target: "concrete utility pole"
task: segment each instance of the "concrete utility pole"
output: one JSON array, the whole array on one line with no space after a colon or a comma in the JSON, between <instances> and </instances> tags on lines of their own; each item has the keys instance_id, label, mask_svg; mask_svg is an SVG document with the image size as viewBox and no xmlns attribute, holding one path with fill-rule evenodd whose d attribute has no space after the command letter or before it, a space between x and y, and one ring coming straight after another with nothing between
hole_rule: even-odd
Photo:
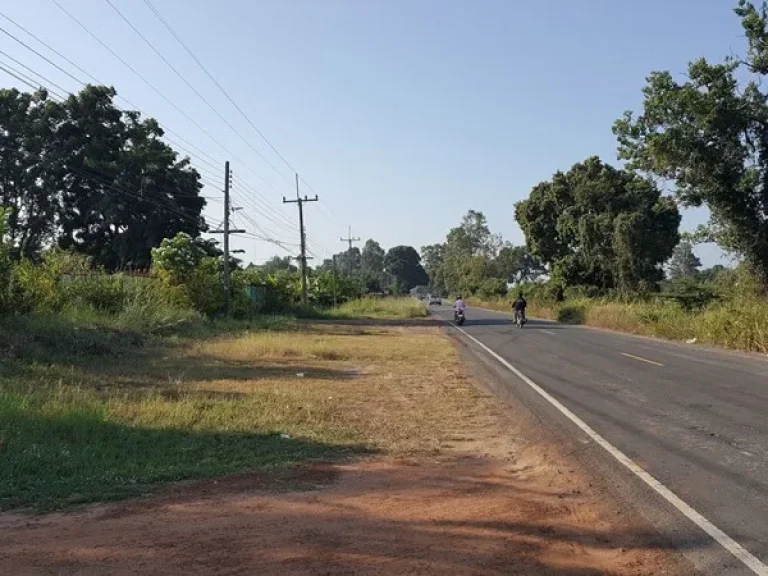
<instances>
[{"instance_id":1,"label":"concrete utility pole","mask_svg":"<svg viewBox=\"0 0 768 576\"><path fill-rule=\"evenodd\" d=\"M224 266L223 271L224 295L225 299L224 310L227 317L230 313L231 288L230 281L230 261L229 238L230 234L244 233L247 231L240 229L230 229L230 216L232 209L230 206L230 186L231 180L230 165L229 161L225 161L225 168L224 205L224 214L223 229L211 232L215 234L222 233L223 235Z\"/></svg>"},{"instance_id":2,"label":"concrete utility pole","mask_svg":"<svg viewBox=\"0 0 768 576\"><path fill-rule=\"evenodd\" d=\"M299 192L299 177L296 173L296 200L288 200L283 196L283 203L293 203L298 204L299 214L300 248L301 252L300 257L300 262L302 286L302 300L303 304L307 304L308 300L307 289L307 267L306 244L306 238L303 214L303 205L307 202L317 202L319 199L317 195L313 198L309 198L305 195L302 199Z\"/></svg>"},{"instance_id":3,"label":"concrete utility pole","mask_svg":"<svg viewBox=\"0 0 768 576\"><path fill-rule=\"evenodd\" d=\"M348 237L346 238L341 238L340 241L349 243L348 244L350 252L351 251L354 243L360 242L361 238L357 237L358 238L352 237L352 233L351 226L349 228Z\"/></svg>"}]
</instances>

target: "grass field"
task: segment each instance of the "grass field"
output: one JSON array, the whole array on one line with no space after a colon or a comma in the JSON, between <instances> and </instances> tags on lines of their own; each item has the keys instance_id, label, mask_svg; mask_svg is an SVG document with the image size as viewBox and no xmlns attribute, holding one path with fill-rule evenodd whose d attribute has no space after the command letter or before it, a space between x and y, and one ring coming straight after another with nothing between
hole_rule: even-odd
<instances>
[{"instance_id":1,"label":"grass field","mask_svg":"<svg viewBox=\"0 0 768 576\"><path fill-rule=\"evenodd\" d=\"M24 336L0 330L3 358L0 362L0 509L21 508L48 510L86 502L123 498L145 493L158 483L262 469L278 470L296 463L344 458L374 453L401 454L427 453L436 450L451 421L445 414L460 407L475 393L469 384L457 378L458 366L452 346L436 329L306 323L271 317L258 326L243 323L223 326L190 326L175 335L146 337L132 333L26 320ZM368 303L346 307L347 313L360 309L377 318L386 315ZM412 306L398 301L388 317L407 317Z\"/></svg>"}]
</instances>

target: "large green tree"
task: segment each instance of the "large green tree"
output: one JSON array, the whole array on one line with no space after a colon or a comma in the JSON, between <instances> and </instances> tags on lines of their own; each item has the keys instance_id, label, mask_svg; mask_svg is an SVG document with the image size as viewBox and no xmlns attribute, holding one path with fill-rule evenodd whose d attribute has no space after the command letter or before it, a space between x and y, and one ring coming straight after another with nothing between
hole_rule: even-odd
<instances>
[{"instance_id":1,"label":"large green tree","mask_svg":"<svg viewBox=\"0 0 768 576\"><path fill-rule=\"evenodd\" d=\"M643 112L637 116L628 111L613 127L619 141L620 156L629 161L629 166L674 182L677 198L686 206L707 206L711 212L710 237L725 249L742 255L758 274L764 285L768 285L768 93L761 83L768 70L768 10L765 3L759 10L753 3L741 1L735 11L741 19L748 45L745 61L730 57L715 65L702 58L689 64L685 82L679 82L668 72L653 72L648 78L644 93ZM739 79L745 76L752 77L741 86Z\"/></svg>"},{"instance_id":2,"label":"large green tree","mask_svg":"<svg viewBox=\"0 0 768 576\"><path fill-rule=\"evenodd\" d=\"M493 275L508 282L528 282L546 273L546 267L534 257L526 246L521 246L505 245L499 251L496 257L492 262Z\"/></svg>"},{"instance_id":3,"label":"large green tree","mask_svg":"<svg viewBox=\"0 0 768 576\"><path fill-rule=\"evenodd\" d=\"M10 242L12 253L26 257L34 257L44 245L51 243L54 237L56 217L59 209L59 193L52 163L46 160L54 156L53 147L58 143L53 136L54 127L62 115L61 106L49 99L47 92L42 91L32 94L11 90L0 90L0 205L8 208L6 232Z\"/></svg>"},{"instance_id":4,"label":"large green tree","mask_svg":"<svg viewBox=\"0 0 768 576\"><path fill-rule=\"evenodd\" d=\"M421 254L423 266L429 277L429 288L432 293L441 296L447 295L448 291L445 282L444 273L445 243L439 243L422 247Z\"/></svg>"},{"instance_id":5,"label":"large green tree","mask_svg":"<svg viewBox=\"0 0 768 576\"><path fill-rule=\"evenodd\" d=\"M416 286L428 284L429 278L421 263L421 259L417 251L412 246L397 246L390 249L387 253L384 260L385 270L393 279L393 289L399 293L406 293Z\"/></svg>"},{"instance_id":6,"label":"large green tree","mask_svg":"<svg viewBox=\"0 0 768 576\"><path fill-rule=\"evenodd\" d=\"M361 265L363 278L368 292L379 292L385 284L384 262L385 256L385 251L377 241L370 239L366 241L361 254Z\"/></svg>"},{"instance_id":7,"label":"large green tree","mask_svg":"<svg viewBox=\"0 0 768 576\"><path fill-rule=\"evenodd\" d=\"M603 289L616 289L631 291L647 289L663 277L662 263L668 259L679 240L680 214L672 199L664 197L651 181L603 163L599 158L593 157L573 166L567 173L557 172L553 178L534 187L528 199L516 204L516 218L524 232L532 254L550 266L555 279L567 284L593 285Z\"/></svg>"},{"instance_id":8,"label":"large green tree","mask_svg":"<svg viewBox=\"0 0 768 576\"><path fill-rule=\"evenodd\" d=\"M13 90L0 90L0 203L12 208L8 233L17 252L24 256L34 256L43 247L54 243L92 256L96 263L111 269L149 266L151 249L181 231L195 238L206 228L201 214L205 201L199 194L201 187L199 176L186 159L179 159L175 151L162 141L163 133L155 119L141 119L137 112L122 111L113 104L115 92L113 88L89 86L61 102L52 102L45 92L26 94Z\"/></svg>"},{"instance_id":9,"label":"large green tree","mask_svg":"<svg viewBox=\"0 0 768 576\"><path fill-rule=\"evenodd\" d=\"M161 140L163 133L154 119L142 120L137 112L123 112L113 105L114 91L110 88L89 86L78 94L70 96L64 104L66 114L57 129L56 136L60 142L59 155L55 160L60 171L62 183L59 245L92 255L101 264L111 269L129 266L144 267L149 266L151 249L164 239L183 231L194 237L206 229L201 214L205 201L199 194L202 187L198 173L190 167L188 159L179 160L175 151Z\"/></svg>"}]
</instances>

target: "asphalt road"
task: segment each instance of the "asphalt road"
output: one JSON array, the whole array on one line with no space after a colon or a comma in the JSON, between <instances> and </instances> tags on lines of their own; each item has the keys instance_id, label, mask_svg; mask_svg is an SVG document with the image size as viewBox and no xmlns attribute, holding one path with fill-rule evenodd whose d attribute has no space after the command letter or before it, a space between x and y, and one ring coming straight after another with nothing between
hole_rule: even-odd
<instances>
[{"instance_id":1,"label":"asphalt road","mask_svg":"<svg viewBox=\"0 0 768 576\"><path fill-rule=\"evenodd\" d=\"M763 358L591 329L533 320L520 330L513 325L508 315L469 308L464 330L519 370L704 517L768 566L768 361ZM642 507L660 506L676 530L694 532L696 545L682 546L699 572L715 574L755 574L670 505L657 502ZM664 500L614 461L615 474L625 476L639 494L637 501ZM578 436L583 433L553 407L546 418ZM432 310L445 319L453 319L450 309L443 307ZM518 381L512 393L522 395L525 384ZM613 460L606 451L595 445L604 459Z\"/></svg>"}]
</instances>

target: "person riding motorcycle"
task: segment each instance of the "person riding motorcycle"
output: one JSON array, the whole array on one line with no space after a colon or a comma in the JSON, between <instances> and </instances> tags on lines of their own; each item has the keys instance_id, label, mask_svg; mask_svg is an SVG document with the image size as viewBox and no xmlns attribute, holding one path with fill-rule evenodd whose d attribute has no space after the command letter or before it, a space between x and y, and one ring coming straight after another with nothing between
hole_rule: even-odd
<instances>
[{"instance_id":1,"label":"person riding motorcycle","mask_svg":"<svg viewBox=\"0 0 768 576\"><path fill-rule=\"evenodd\" d=\"M466 305L461 295L458 295L454 303L453 309L454 311L454 320L458 317L459 312L465 312L466 308Z\"/></svg>"},{"instance_id":2,"label":"person riding motorcycle","mask_svg":"<svg viewBox=\"0 0 768 576\"><path fill-rule=\"evenodd\" d=\"M527 306L527 302L524 297L522 292L519 292L517 299L513 302L513 308L515 321L516 321L519 314L520 318L523 324L527 322L525 311Z\"/></svg>"}]
</instances>

